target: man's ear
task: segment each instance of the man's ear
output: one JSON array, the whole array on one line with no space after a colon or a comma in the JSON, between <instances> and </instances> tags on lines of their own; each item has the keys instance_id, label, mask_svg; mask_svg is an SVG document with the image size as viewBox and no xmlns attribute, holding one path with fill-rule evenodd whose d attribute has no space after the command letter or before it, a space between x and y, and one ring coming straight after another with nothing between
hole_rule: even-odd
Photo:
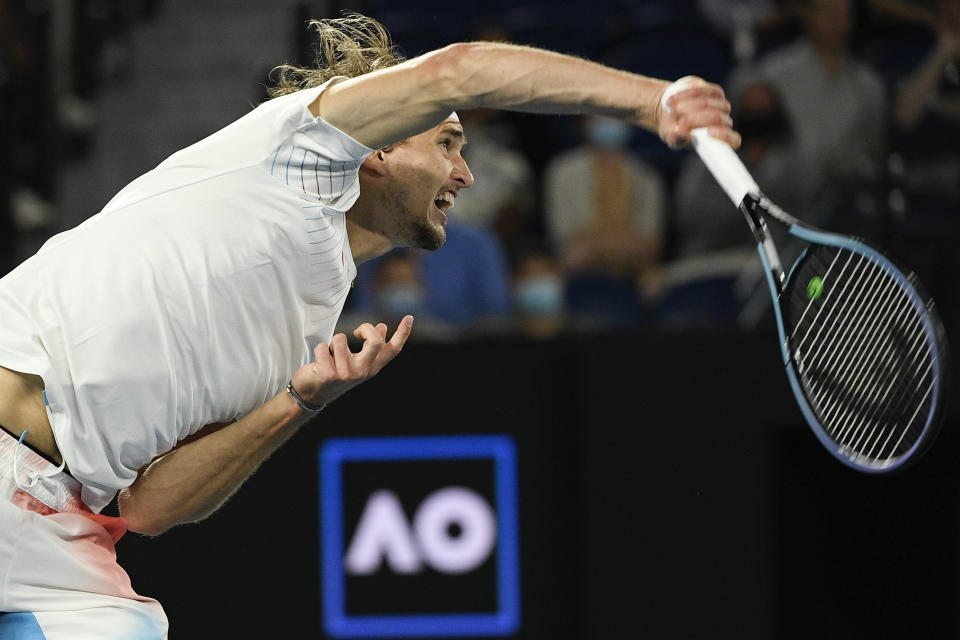
<instances>
[{"instance_id":1,"label":"man's ear","mask_svg":"<svg viewBox=\"0 0 960 640\"><path fill-rule=\"evenodd\" d=\"M361 170L370 173L381 176L387 174L387 152L383 149L377 149L366 157L361 166Z\"/></svg>"}]
</instances>

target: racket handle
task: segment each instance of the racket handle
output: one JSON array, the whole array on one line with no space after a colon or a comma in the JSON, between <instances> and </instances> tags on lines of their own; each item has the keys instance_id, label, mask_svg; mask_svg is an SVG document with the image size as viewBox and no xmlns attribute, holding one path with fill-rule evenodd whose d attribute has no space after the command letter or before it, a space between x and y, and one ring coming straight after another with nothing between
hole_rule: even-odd
<instances>
[{"instance_id":1,"label":"racket handle","mask_svg":"<svg viewBox=\"0 0 960 640\"><path fill-rule=\"evenodd\" d=\"M694 148L699 156L736 207L740 206L748 193L759 194L760 189L734 150L725 142L710 136L706 128L699 128L692 131L692 140Z\"/></svg>"},{"instance_id":2,"label":"racket handle","mask_svg":"<svg viewBox=\"0 0 960 640\"><path fill-rule=\"evenodd\" d=\"M716 180L733 202L734 206L739 207L748 193L759 194L760 189L736 153L728 144L709 135L706 127L692 130L692 142L695 150ZM697 83L697 79L681 78L667 87L661 98L661 106L666 113L672 112L666 101L674 94Z\"/></svg>"}]
</instances>

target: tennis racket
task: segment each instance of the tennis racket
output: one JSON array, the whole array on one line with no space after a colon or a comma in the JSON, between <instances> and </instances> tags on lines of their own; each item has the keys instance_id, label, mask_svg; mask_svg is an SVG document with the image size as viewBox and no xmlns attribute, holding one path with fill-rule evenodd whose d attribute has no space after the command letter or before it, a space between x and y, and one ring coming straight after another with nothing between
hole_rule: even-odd
<instances>
[{"instance_id":1,"label":"tennis racket","mask_svg":"<svg viewBox=\"0 0 960 640\"><path fill-rule=\"evenodd\" d=\"M859 238L826 232L793 218L764 195L730 145L708 135L706 128L692 131L692 146L724 191L743 214L755 238L773 302L787 378L804 417L819 440L834 457L855 470L870 473L884 473L903 468L918 459L936 437L945 408L949 359L944 330L933 303L913 274L904 272L879 250ZM768 230L768 222L784 225L790 235L804 242L804 250L786 274ZM669 112L665 99L684 86L676 82L664 95L661 105Z\"/></svg>"}]
</instances>

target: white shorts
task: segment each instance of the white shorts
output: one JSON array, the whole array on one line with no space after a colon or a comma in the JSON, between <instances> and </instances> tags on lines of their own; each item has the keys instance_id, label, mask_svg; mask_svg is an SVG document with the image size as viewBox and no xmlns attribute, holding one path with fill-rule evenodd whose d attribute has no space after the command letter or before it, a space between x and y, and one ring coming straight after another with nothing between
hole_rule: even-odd
<instances>
[{"instance_id":1,"label":"white shorts","mask_svg":"<svg viewBox=\"0 0 960 640\"><path fill-rule=\"evenodd\" d=\"M51 640L160 640L167 637L167 620L159 602L136 594L125 571L117 563L114 543L126 529L123 519L93 514L80 500L80 483L0 429L0 613L0 637L19 637Z\"/></svg>"}]
</instances>

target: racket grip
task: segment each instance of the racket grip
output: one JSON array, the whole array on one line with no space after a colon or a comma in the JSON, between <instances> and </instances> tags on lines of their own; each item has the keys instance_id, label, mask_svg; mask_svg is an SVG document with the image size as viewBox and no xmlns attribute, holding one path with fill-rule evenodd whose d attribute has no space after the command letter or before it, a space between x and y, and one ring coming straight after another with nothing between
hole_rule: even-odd
<instances>
[{"instance_id":1,"label":"racket grip","mask_svg":"<svg viewBox=\"0 0 960 640\"><path fill-rule=\"evenodd\" d=\"M692 131L692 141L694 148L701 159L736 207L739 207L748 193L759 194L759 187L734 150L725 142L710 136L706 128L699 128Z\"/></svg>"},{"instance_id":2,"label":"racket grip","mask_svg":"<svg viewBox=\"0 0 960 640\"><path fill-rule=\"evenodd\" d=\"M740 206L745 196L749 193L759 194L760 189L736 153L727 143L710 136L706 128L692 129L692 143L699 156L736 207ZM661 98L661 106L665 112L670 113L671 109L667 102L672 95L701 81L686 76L668 86Z\"/></svg>"}]
</instances>

